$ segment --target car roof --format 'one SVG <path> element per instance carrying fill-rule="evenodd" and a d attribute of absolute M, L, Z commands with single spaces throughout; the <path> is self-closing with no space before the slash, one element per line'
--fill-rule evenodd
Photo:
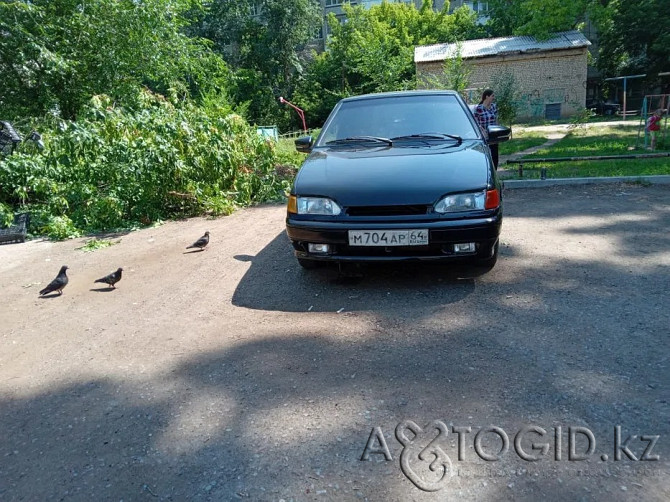
<path fill-rule="evenodd" d="M 398 91 L 375 93 L 366 94 L 346 97 L 341 100 L 341 102 L 345 102 L 376 98 L 397 97 L 423 95 L 451 95 L 461 97 L 458 92 L 451 90 L 428 89 L 426 90 L 414 90 Z"/>

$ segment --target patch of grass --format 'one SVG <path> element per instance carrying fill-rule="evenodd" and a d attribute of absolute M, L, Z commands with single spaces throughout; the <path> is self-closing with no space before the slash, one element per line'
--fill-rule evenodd
<path fill-rule="evenodd" d="M 619 124 L 615 126 L 580 128 L 571 131 L 560 141 L 531 155 L 523 156 L 524 159 L 579 157 L 642 154 L 650 153 L 644 148 L 644 133 L 639 124 L 631 120 L 628 124 Z M 670 163 L 668 157 L 654 158 L 568 161 L 533 163 L 524 164 L 524 178 L 539 178 L 541 169 L 546 168 L 548 178 L 629 176 L 670 175 Z M 670 138 L 660 139 L 657 152 L 662 153 L 670 150 Z M 510 164 L 509 169 L 517 179 L 518 165 Z"/>
<path fill-rule="evenodd" d="M 307 156 L 307 154 L 298 152 L 295 147 L 295 138 L 280 138 L 276 145 L 276 152 L 278 161 L 284 164 L 294 165 L 297 170 Z"/>
<path fill-rule="evenodd" d="M 574 117 L 568 117 L 560 119 L 547 119 L 543 117 L 538 117 L 540 118 L 529 119 L 523 122 L 514 123 L 514 127 L 522 127 L 547 126 L 565 124 L 572 124 L 576 121 Z M 599 115 L 593 114 L 588 116 L 583 120 L 579 120 L 579 122 L 593 123 L 610 122 L 621 122 L 627 124 L 639 119 L 639 117 L 630 117 L 624 122 L 620 116 L 616 115 Z"/>
<path fill-rule="evenodd" d="M 121 241 L 117 241 L 115 242 L 108 240 L 93 238 L 89 240 L 84 244 L 85 245 L 75 249 L 81 250 L 87 252 L 92 252 L 96 250 L 109 247 Z"/>
<path fill-rule="evenodd" d="M 523 170 L 524 174 L 523 178 L 518 177 L 518 165 L 514 164 L 508 165 L 513 174 L 505 179 L 538 179 L 542 168 L 547 168 L 547 178 L 607 177 L 624 176 L 670 175 L 670 163 L 667 157 L 660 158 L 589 161 L 560 162 L 548 163 L 536 163 L 525 165 Z"/>
<path fill-rule="evenodd" d="M 634 124 L 576 129 L 570 132 L 562 139 L 556 143 L 524 158 L 553 157 L 594 156 L 611 155 L 621 155 L 644 152 L 644 131 L 639 131 L 639 127 Z M 664 146 L 660 142 L 659 147 Z"/>
<path fill-rule="evenodd" d="M 499 153 L 502 155 L 508 155 L 519 152 L 537 146 L 544 144 L 548 140 L 546 133 L 530 131 L 521 131 L 517 133 L 513 133 L 513 138 L 507 142 L 499 144 Z"/>

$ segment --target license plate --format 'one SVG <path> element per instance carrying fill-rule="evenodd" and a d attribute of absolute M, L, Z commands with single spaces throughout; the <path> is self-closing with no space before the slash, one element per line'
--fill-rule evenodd
<path fill-rule="evenodd" d="M 378 246 L 382 247 L 393 246 L 409 246 L 428 245 L 428 230 L 424 229 L 411 229 L 409 230 L 350 230 L 348 234 L 350 246 Z"/>

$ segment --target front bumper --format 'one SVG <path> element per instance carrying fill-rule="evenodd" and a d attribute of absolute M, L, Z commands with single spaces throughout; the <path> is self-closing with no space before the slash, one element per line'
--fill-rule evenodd
<path fill-rule="evenodd" d="M 419 260 L 427 261 L 450 260 L 473 256 L 485 258 L 490 256 L 500 234 L 502 223 L 502 212 L 498 211 L 494 214 L 486 217 L 449 220 L 417 221 L 371 222 L 332 221 L 328 222 L 296 219 L 289 216 L 286 221 L 287 234 L 298 258 L 325 261 L 396 261 Z M 402 230 L 404 229 L 426 229 L 429 233 L 429 244 L 418 246 L 349 246 L 348 230 Z M 453 244 L 475 242 L 476 250 L 470 253 L 454 253 Z M 331 249 L 329 253 L 308 253 L 308 243 L 330 244 Z"/>

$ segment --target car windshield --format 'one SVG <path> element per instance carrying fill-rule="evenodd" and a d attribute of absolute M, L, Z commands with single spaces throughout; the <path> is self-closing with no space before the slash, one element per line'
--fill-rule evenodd
<path fill-rule="evenodd" d="M 460 102 L 452 95 L 434 95 L 388 96 L 342 102 L 326 123 L 316 146 L 320 146 L 347 143 L 348 138 L 368 138 L 393 139 L 393 145 L 399 140 L 411 141 L 416 140 L 439 140 L 451 142 L 479 138 L 478 134 Z"/>

